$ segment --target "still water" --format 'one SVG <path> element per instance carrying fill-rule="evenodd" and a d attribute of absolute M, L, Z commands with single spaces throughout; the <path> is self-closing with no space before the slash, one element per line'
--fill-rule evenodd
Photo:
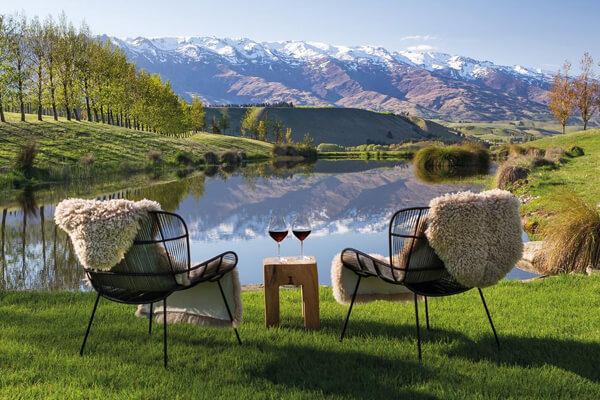
<path fill-rule="evenodd" d="M 285 216 L 289 225 L 295 215 L 302 214 L 310 217 L 313 231 L 304 244 L 304 254 L 317 257 L 320 284 L 330 284 L 330 266 L 333 257 L 345 247 L 354 247 L 369 253 L 387 254 L 387 226 L 392 213 L 400 208 L 427 205 L 430 199 L 445 193 L 466 190 L 480 191 L 484 187 L 464 181 L 459 183 L 425 183 L 416 177 L 412 164 L 400 161 L 319 161 L 312 166 L 283 169 L 267 165 L 246 167 L 236 172 L 220 172 L 211 177 L 203 174 L 166 183 L 137 188 L 129 188 L 102 195 L 96 198 L 127 198 L 135 200 L 147 198 L 160 202 L 163 209 L 180 214 L 186 220 L 190 232 L 192 261 L 201 261 L 227 250 L 235 251 L 239 257 L 239 271 L 242 284 L 262 283 L 262 258 L 276 255 L 277 245 L 266 232 L 270 217 L 275 214 Z M 85 290 L 82 283 L 83 273 L 76 260 L 68 237 L 53 222 L 54 207 L 65 195 L 60 194 L 48 204 L 38 204 L 35 192 L 18 196 L 18 206 L 2 208 L 0 289 Z M 299 256 L 300 242 L 290 234 L 282 243 L 282 256 Z M 532 275 L 515 269 L 508 278 L 525 278 Z M 87 188 L 69 192 L 72 197 L 90 193 Z"/>

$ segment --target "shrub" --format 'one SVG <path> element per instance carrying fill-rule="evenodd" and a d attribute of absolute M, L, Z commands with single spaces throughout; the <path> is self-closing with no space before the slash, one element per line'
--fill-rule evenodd
<path fill-rule="evenodd" d="M 496 175 L 496 186 L 501 189 L 505 190 L 511 188 L 519 181 L 523 180 L 527 178 L 530 172 L 528 168 L 508 162 L 504 162 L 498 169 Z"/>
<path fill-rule="evenodd" d="M 231 166 L 235 166 L 240 164 L 242 160 L 241 159 L 240 155 L 236 152 L 232 151 L 229 151 L 222 153 L 220 159 L 221 163 Z"/>
<path fill-rule="evenodd" d="M 162 155 L 160 152 L 156 151 L 149 151 L 147 155 L 148 161 L 150 161 L 152 163 L 156 163 L 162 160 Z"/>
<path fill-rule="evenodd" d="M 600 216 L 596 205 L 585 201 L 572 192 L 564 191 L 555 196 L 549 207 L 553 214 L 548 223 L 543 229 L 545 254 L 544 260 L 545 268 L 549 273 L 578 272 L 583 273 L 589 265 L 597 269 L 600 263 Z"/>
<path fill-rule="evenodd" d="M 34 164 L 38 151 L 37 143 L 35 141 L 31 141 L 20 148 L 15 159 L 14 167 L 18 170 L 28 173 L 33 169 Z"/>
<path fill-rule="evenodd" d="M 574 146 L 570 148 L 568 154 L 572 157 L 579 157 L 584 155 L 585 154 L 583 148 L 582 148 L 578 146 Z"/>
<path fill-rule="evenodd" d="M 322 143 L 317 146 L 317 150 L 320 152 L 342 152 L 346 150 L 345 147 L 337 144 L 326 143 Z"/>
<path fill-rule="evenodd" d="M 207 152 L 204 154 L 204 158 L 205 160 L 207 165 L 211 166 L 218 165 L 219 163 L 219 159 L 217 155 L 213 152 Z"/>
<path fill-rule="evenodd" d="M 176 157 L 176 162 L 181 165 L 192 165 L 196 163 L 197 163 L 197 161 L 195 157 L 192 153 L 183 151 L 178 151 L 176 154 L 175 159 Z"/>
<path fill-rule="evenodd" d="M 478 167 L 482 169 L 489 169 L 490 161 L 490 156 L 488 150 L 478 145 L 471 143 L 466 144 L 447 146 L 431 146 L 420 149 L 414 156 L 415 165 L 419 168 L 431 172 L 448 172 L 455 168 L 468 167 Z"/>
<path fill-rule="evenodd" d="M 80 163 L 83 165 L 90 165 L 94 164 L 95 160 L 95 156 L 92 154 L 87 154 L 80 159 Z"/>

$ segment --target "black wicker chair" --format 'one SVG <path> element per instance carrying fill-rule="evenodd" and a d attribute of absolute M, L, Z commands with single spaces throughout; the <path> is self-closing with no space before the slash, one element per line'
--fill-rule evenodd
<path fill-rule="evenodd" d="M 101 271 L 84 268 L 87 278 L 97 293 L 96 299 L 80 351 L 82 356 L 100 297 L 113 301 L 126 304 L 150 304 L 149 323 L 149 335 L 152 330 L 153 303 L 162 301 L 164 313 L 163 336 L 163 348 L 164 366 L 167 367 L 167 326 L 166 319 L 167 297 L 175 291 L 188 289 L 202 282 L 210 281 L 217 282 L 231 322 L 233 317 L 220 282 L 221 278 L 236 267 L 238 258 L 234 252 L 225 252 L 202 263 L 191 266 L 188 229 L 184 221 L 179 215 L 163 211 L 153 211 L 140 225 L 140 229 L 132 246 L 119 264 L 107 271 Z M 237 340 L 240 345 L 241 341 L 238 331 L 234 328 Z"/>
<path fill-rule="evenodd" d="M 444 265 L 430 246 L 424 234 L 426 220 L 429 207 L 417 207 L 400 210 L 393 215 L 389 227 L 389 262 L 382 262 L 360 251 L 349 248 L 342 251 L 341 258 L 344 267 L 349 269 L 357 275 L 357 280 L 348 313 L 343 328 L 340 339 L 343 340 L 357 292 L 362 278 L 367 277 L 376 277 L 392 284 L 403 285 L 413 292 L 414 298 L 419 361 L 422 359 L 418 307 L 418 294 L 424 297 L 427 330 L 429 327 L 429 322 L 427 298 L 448 296 L 465 292 L 473 288 L 464 286 L 458 282 L 449 274 Z M 479 293 L 498 347 L 500 346 L 497 334 L 483 295 L 482 290 L 478 288 Z"/>

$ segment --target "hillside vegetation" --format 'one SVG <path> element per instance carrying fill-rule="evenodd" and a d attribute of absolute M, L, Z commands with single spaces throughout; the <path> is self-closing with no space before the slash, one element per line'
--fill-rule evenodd
<path fill-rule="evenodd" d="M 409 141 L 438 140 L 451 143 L 457 142 L 463 139 L 452 129 L 431 121 L 425 120 L 415 117 L 406 117 L 389 113 L 383 113 L 351 108 L 315 107 L 300 107 L 288 108 L 260 107 L 258 119 L 264 118 L 267 113 L 269 120 L 279 120 L 287 127 L 292 128 L 292 139 L 296 142 L 302 141 L 304 135 L 308 132 L 314 139 L 316 144 L 325 143 L 333 143 L 345 146 L 355 146 L 368 143 L 379 143 L 383 144 L 400 143 Z M 240 135 L 241 129 L 241 121 L 247 109 L 243 107 L 215 107 L 206 109 L 206 120 L 208 124 L 214 116 L 218 121 L 223 114 L 227 114 L 230 124 L 226 133 Z M 274 138 L 269 134 L 269 141 Z"/>
<path fill-rule="evenodd" d="M 18 122 L 18 114 L 7 113 L 7 123 L 0 123 L 0 168 L 12 167 L 16 155 L 22 146 L 32 141 L 36 142 L 38 149 L 36 164 L 40 169 L 60 165 L 74 165 L 91 156 L 96 167 L 103 166 L 109 169 L 117 170 L 129 167 L 135 169 L 146 164 L 150 152 L 158 153 L 165 163 L 174 163 L 179 152 L 187 152 L 200 157 L 206 152 L 220 153 L 229 150 L 240 150 L 249 154 L 260 153 L 267 156 L 273 146 L 264 142 L 243 138 L 236 138 L 201 132 L 187 138 L 178 138 L 98 123 L 68 121 L 61 119 L 57 121 L 36 121 L 34 115 L 27 115 L 27 122 Z"/>

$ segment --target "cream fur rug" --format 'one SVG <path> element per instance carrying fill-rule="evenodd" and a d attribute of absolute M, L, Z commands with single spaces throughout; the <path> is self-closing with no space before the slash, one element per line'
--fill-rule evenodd
<path fill-rule="evenodd" d="M 395 285 L 384 281 L 376 277 L 362 277 L 356 297 L 355 303 L 365 303 L 377 300 L 383 300 L 401 302 L 413 301 L 413 293 L 403 285 Z M 343 267 L 341 258 L 341 254 L 337 254 L 332 260 L 331 271 L 331 279 L 333 290 L 333 294 L 336 301 L 341 304 L 349 305 L 351 301 L 358 277 L 355 273 L 348 269 Z M 389 258 L 376 254 L 369 255 L 386 263 L 389 263 Z"/>
<path fill-rule="evenodd" d="M 546 273 L 544 264 L 543 241 L 524 242 L 524 249 L 523 254 L 521 260 L 517 263 L 516 267 L 523 270 L 535 273 L 544 274 Z"/>
<path fill-rule="evenodd" d="M 138 202 L 122 199 L 117 199 L 105 201 L 77 199 L 65 199 L 57 205 L 54 217 L 56 224 L 69 235 L 78 260 L 87 269 L 108 270 L 119 263 L 132 245 L 140 226 L 140 221 L 148 215 L 148 211 L 160 211 L 160 203 L 144 199 Z"/>
<path fill-rule="evenodd" d="M 167 298 L 167 323 L 188 323 L 203 326 L 226 327 L 238 327 L 242 322 L 242 316 L 243 310 L 241 298 L 241 287 L 237 270 L 233 270 L 221 279 L 223 290 L 233 316 L 233 324 L 230 320 L 227 310 L 216 282 L 203 282 L 191 288 L 175 292 Z M 153 316 L 155 321 L 163 324 L 163 302 L 158 302 L 153 305 Z M 150 304 L 139 305 L 135 315 L 139 317 L 148 317 L 150 310 Z"/>
<path fill-rule="evenodd" d="M 508 191 L 496 189 L 480 193 L 474 193 L 469 191 L 446 195 L 433 199 L 430 203 L 431 208 L 428 215 L 426 234 L 428 241 L 451 275 L 465 286 L 484 287 L 492 285 L 503 279 L 521 258 L 523 250 L 521 218 L 519 212 L 520 201 Z"/>

